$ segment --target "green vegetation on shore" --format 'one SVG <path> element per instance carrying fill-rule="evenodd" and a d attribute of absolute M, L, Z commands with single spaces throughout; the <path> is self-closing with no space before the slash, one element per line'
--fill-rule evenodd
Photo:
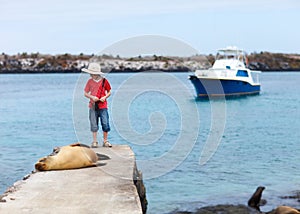
<path fill-rule="evenodd" d="M 76 73 L 81 72 L 81 68 L 87 65 L 94 55 L 86 55 L 82 53 L 78 55 L 73 55 L 68 53 L 56 55 L 33 53 L 22 53 L 14 55 L 8 55 L 3 52 L 0 56 L 0 73 Z M 214 56 L 211 54 L 207 55 L 186 57 L 168 57 L 152 55 L 154 56 L 140 56 L 128 58 L 122 58 L 118 56 L 112 56 L 106 55 L 98 56 L 101 60 L 102 67 L 104 71 L 121 72 L 130 72 L 150 70 L 175 71 L 184 71 L 208 68 L 214 61 Z M 264 52 L 252 53 L 248 55 L 248 67 L 253 70 L 270 71 L 300 71 L 300 54 L 288 54 Z"/>

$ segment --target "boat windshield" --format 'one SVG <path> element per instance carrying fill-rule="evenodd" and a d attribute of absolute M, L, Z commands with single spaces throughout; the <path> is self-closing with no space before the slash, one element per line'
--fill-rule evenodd
<path fill-rule="evenodd" d="M 216 56 L 216 60 L 223 60 L 221 59 L 230 60 L 238 60 L 243 62 L 245 59 L 245 55 L 243 51 L 238 49 L 222 49 L 218 51 Z"/>

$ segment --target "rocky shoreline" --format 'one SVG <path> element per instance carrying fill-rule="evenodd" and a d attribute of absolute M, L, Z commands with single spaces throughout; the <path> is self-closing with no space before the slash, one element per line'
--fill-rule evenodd
<path fill-rule="evenodd" d="M 169 57 L 152 55 L 154 56 L 140 56 L 128 58 L 122 58 L 118 56 L 114 56 L 106 55 L 98 56 L 81 54 L 77 55 L 66 54 L 58 55 L 52 55 L 35 53 L 29 54 L 25 53 L 14 55 L 8 55 L 3 52 L 0 56 L 0 74 L 31 73 L 80 73 L 82 68 L 88 65 L 91 59 L 95 59 L 100 61 L 104 72 L 139 72 L 153 70 L 167 72 L 182 72 L 193 71 L 197 69 L 207 69 L 214 63 L 214 57 L 212 54 L 208 55 L 199 55 L 188 57 Z M 248 67 L 253 70 L 268 71 L 300 71 L 300 54 L 283 54 L 277 53 L 261 52 L 248 55 Z"/>
<path fill-rule="evenodd" d="M 217 214 L 215 213 L 222 214 L 259 214 L 263 213 L 270 214 L 282 214 L 277 212 L 276 213 L 276 209 L 271 210 L 267 212 L 261 212 L 253 208 L 243 204 L 238 204 L 236 205 L 232 204 L 218 204 L 220 205 L 215 205 L 202 207 L 197 209 L 194 211 L 174 211 L 168 214 Z M 293 191 L 291 195 L 287 196 L 282 196 L 279 198 L 284 199 L 290 199 L 295 200 L 293 204 L 295 209 L 300 210 L 300 191 Z M 281 205 L 277 204 L 279 205 L 274 205 L 274 207 L 281 206 Z M 264 200 L 266 204 L 268 202 Z"/>

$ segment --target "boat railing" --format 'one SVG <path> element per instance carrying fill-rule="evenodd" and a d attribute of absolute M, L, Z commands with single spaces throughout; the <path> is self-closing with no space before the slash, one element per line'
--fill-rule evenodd
<path fill-rule="evenodd" d="M 251 71 L 251 75 L 252 77 L 253 83 L 258 84 L 260 83 L 259 78 L 259 77 L 261 73 L 261 71 Z"/>
<path fill-rule="evenodd" d="M 197 70 L 196 72 L 196 76 L 205 77 L 218 78 L 222 78 L 233 77 L 235 76 L 235 72 L 229 72 L 232 71 L 236 71 L 234 70 L 226 69 L 228 70 L 220 69 L 209 69 L 207 70 Z"/>

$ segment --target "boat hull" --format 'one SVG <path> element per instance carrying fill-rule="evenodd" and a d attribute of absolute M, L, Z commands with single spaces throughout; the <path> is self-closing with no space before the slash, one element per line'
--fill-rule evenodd
<path fill-rule="evenodd" d="M 238 96 L 251 95 L 255 95 L 260 93 L 260 85 L 252 85 L 249 83 L 245 81 L 238 80 L 222 79 L 199 78 L 193 75 L 189 77 L 189 78 L 194 86 L 198 98 L 219 97 L 229 97 Z"/>

